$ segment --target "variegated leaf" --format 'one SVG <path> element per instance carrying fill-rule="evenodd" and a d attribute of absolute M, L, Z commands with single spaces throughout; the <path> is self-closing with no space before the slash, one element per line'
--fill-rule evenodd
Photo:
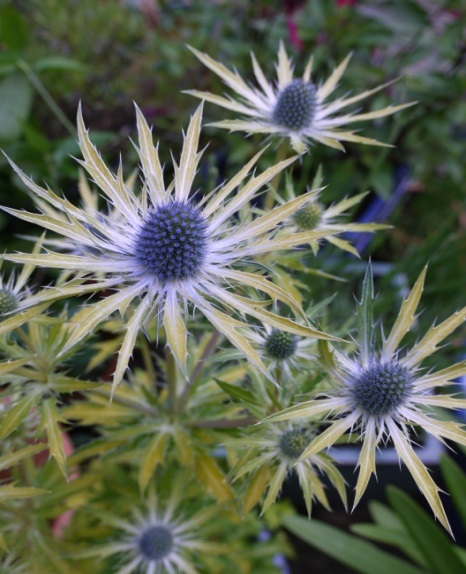
<path fill-rule="evenodd" d="M 408 297 L 402 303 L 398 316 L 386 341 L 384 341 L 382 352 L 382 360 L 389 361 L 394 355 L 398 346 L 405 335 L 409 331 L 416 319 L 415 313 L 419 303 L 423 290 L 427 267 L 425 267 L 417 280 Z"/>

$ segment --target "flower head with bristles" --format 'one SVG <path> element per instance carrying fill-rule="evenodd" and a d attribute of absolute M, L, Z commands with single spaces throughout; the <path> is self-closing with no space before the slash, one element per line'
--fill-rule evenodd
<path fill-rule="evenodd" d="M 97 557 L 118 556 L 120 567 L 115 570 L 115 574 L 175 574 L 199 574 L 194 565 L 203 551 L 218 551 L 218 546 L 202 539 L 202 527 L 212 516 L 212 509 L 199 511 L 191 515 L 185 515 L 177 508 L 178 496 L 173 496 L 163 508 L 156 497 L 152 495 L 148 499 L 146 512 L 135 511 L 133 520 L 129 521 L 121 519 L 115 515 L 103 514 L 103 520 L 115 529 L 114 540 L 78 554 L 82 557 Z"/>
<path fill-rule="evenodd" d="M 202 113 L 202 104 L 193 116 L 185 137 L 179 165 L 174 165 L 174 180 L 166 187 L 157 148 L 153 145 L 151 131 L 141 112 L 137 110 L 139 153 L 143 175 L 142 193 L 134 193 L 124 182 L 121 165 L 116 175 L 110 171 L 91 142 L 80 112 L 78 116 L 78 136 L 84 159 L 80 163 L 107 197 L 108 213 L 98 212 L 86 205 L 81 209 L 47 189 L 41 188 L 14 166 L 19 176 L 39 200 L 40 214 L 3 207 L 9 213 L 60 234 L 63 238 L 53 240 L 57 250 L 35 255 L 15 254 L 4 255 L 7 260 L 51 267 L 70 271 L 77 277 L 68 283 L 36 295 L 36 300 L 95 292 L 104 289 L 116 289 L 115 293 L 80 311 L 72 324 L 67 349 L 73 346 L 114 312 L 131 310 L 114 375 L 114 387 L 122 380 L 138 334 L 150 317 L 161 318 L 168 345 L 184 373 L 187 353 L 187 328 L 184 318 L 191 303 L 261 371 L 267 372 L 259 355 L 241 333 L 241 329 L 248 326 L 244 319 L 245 314 L 295 335 L 333 338 L 310 327 L 275 315 L 253 301 L 236 293 L 234 287 L 251 288 L 261 291 L 274 300 L 281 300 L 299 315 L 304 314 L 292 297 L 265 277 L 242 271 L 242 262 L 262 254 L 290 248 L 321 237 L 321 232 L 309 231 L 276 238 L 278 227 L 308 200 L 308 193 L 242 225 L 235 216 L 272 178 L 297 158 L 285 160 L 246 180 L 260 156 L 261 152 L 245 165 L 233 179 L 199 199 L 190 196 L 201 154 L 198 150 Z M 43 204 L 52 206 L 44 213 Z"/>
<path fill-rule="evenodd" d="M 369 266 L 363 285 L 363 293 L 358 311 L 359 335 L 359 350 L 355 356 L 348 356 L 338 349 L 331 352 L 327 343 L 320 344 L 322 363 L 329 376 L 331 387 L 321 395 L 269 417 L 267 422 L 324 417 L 328 428 L 312 440 L 301 455 L 302 460 L 332 445 L 345 433 L 354 428 L 359 429 L 363 441 L 358 466 L 360 470 L 356 487 L 355 505 L 360 500 L 375 469 L 375 451 L 385 438 L 391 440 L 401 461 L 405 463 L 438 519 L 448 529 L 448 521 L 438 494 L 438 488 L 412 447 L 409 429 L 419 427 L 442 442 L 445 438 L 466 446 L 466 433 L 461 424 L 447 420 L 448 409 L 465 409 L 466 401 L 451 395 L 433 395 L 434 389 L 452 384 L 456 378 L 466 374 L 466 360 L 437 372 L 421 372 L 419 366 L 423 360 L 437 350 L 439 344 L 452 332 L 466 320 L 466 307 L 438 325 L 430 328 L 426 335 L 409 350 L 402 354 L 399 349 L 400 343 L 415 321 L 415 314 L 423 289 L 426 270 L 422 272 L 407 299 L 403 301 L 399 314 L 388 337 L 384 338 L 380 352 L 374 348 L 374 326 L 372 318 L 373 290 L 371 271 Z M 433 408 L 446 408 L 444 417 L 436 418 Z"/>
<path fill-rule="evenodd" d="M 288 381 L 293 382 L 296 378 L 296 368 L 306 369 L 310 362 L 317 355 L 317 343 L 316 339 L 308 337 L 300 337 L 291 333 L 278 329 L 265 324 L 261 330 L 257 329 L 248 333 L 247 338 L 252 341 L 254 347 L 258 349 L 276 384 L 281 384 L 277 378 L 277 374 Z"/>
<path fill-rule="evenodd" d="M 6 333 L 23 324 L 33 317 L 41 313 L 51 303 L 43 303 L 38 305 L 28 286 L 28 281 L 36 267 L 34 260 L 35 256 L 39 254 L 43 241 L 43 236 L 36 243 L 30 256 L 30 261 L 26 264 L 17 276 L 13 271 L 6 280 L 4 274 L 0 272 L 0 335 Z M 0 260 L 0 271 L 3 263 L 3 256 Z M 34 305 L 34 308 L 24 312 L 24 310 Z"/>
<path fill-rule="evenodd" d="M 342 131 L 341 127 L 353 123 L 375 119 L 390 115 L 414 104 L 411 103 L 387 107 L 372 112 L 362 113 L 351 112 L 338 115 L 341 110 L 358 102 L 387 87 L 388 83 L 351 97 L 342 97 L 328 102 L 329 96 L 334 92 L 349 62 L 350 55 L 336 68 L 324 83 L 315 83 L 311 78 L 313 60 L 311 56 L 301 79 L 293 76 L 293 66 L 281 41 L 278 54 L 276 85 L 268 81 L 254 55 L 251 54 L 254 73 L 259 87 L 250 86 L 236 70 L 232 71 L 206 54 L 190 48 L 199 60 L 217 75 L 238 95 L 238 99 L 216 95 L 211 93 L 191 90 L 187 93 L 240 114 L 243 119 L 216 122 L 210 125 L 236 131 L 269 134 L 290 139 L 293 147 L 300 154 L 305 152 L 310 142 L 314 141 L 335 148 L 343 150 L 342 142 L 346 141 L 374 145 L 386 145 L 376 140 L 360 136 L 354 131 Z"/>
<path fill-rule="evenodd" d="M 332 460 L 328 455 L 321 453 L 306 457 L 301 456 L 311 440 L 316 436 L 315 430 L 312 426 L 296 423 L 281 423 L 276 425 L 255 428 L 246 438 L 231 441 L 232 448 L 240 448 L 242 453 L 233 471 L 235 480 L 250 474 L 254 473 L 256 477 L 261 473 L 267 478 L 268 490 L 262 508 L 262 512 L 266 511 L 275 501 L 281 489 L 286 476 L 294 471 L 298 477 L 309 516 L 311 515 L 312 503 L 314 499 L 330 510 L 322 479 L 325 474 L 336 489 L 346 507 L 346 495 L 344 479 L 336 468 Z M 246 504 L 250 497 L 245 496 Z M 243 513 L 250 508 L 243 509 Z"/>
<path fill-rule="evenodd" d="M 346 197 L 342 200 L 328 206 L 323 203 L 322 196 L 324 191 L 322 170 L 320 166 L 312 182 L 313 193 L 311 193 L 308 201 L 290 217 L 287 223 L 282 229 L 282 233 L 312 231 L 325 231 L 329 234 L 320 241 L 311 242 L 310 246 L 316 255 L 321 242 L 328 242 L 340 249 L 359 257 L 357 250 L 348 240 L 338 236 L 344 233 L 369 233 L 389 227 L 388 225 L 380 223 L 344 221 L 348 210 L 358 206 L 369 192 L 364 192 L 351 197 Z M 292 200 L 297 196 L 291 179 L 287 177 L 284 196 L 274 193 L 275 198 L 279 204 Z M 311 192 L 308 187 L 307 192 Z"/>

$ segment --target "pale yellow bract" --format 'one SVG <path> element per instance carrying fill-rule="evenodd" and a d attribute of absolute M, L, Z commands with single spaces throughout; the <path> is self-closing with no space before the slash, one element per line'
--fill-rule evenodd
<path fill-rule="evenodd" d="M 151 317 L 164 327 L 167 343 L 181 369 L 185 373 L 187 350 L 187 331 L 185 317 L 190 303 L 262 372 L 268 374 L 260 356 L 240 331 L 249 326 L 243 317 L 248 315 L 273 327 L 304 337 L 336 339 L 311 327 L 307 321 L 302 325 L 267 310 L 265 301 L 238 295 L 237 287 L 263 293 L 273 301 L 282 301 L 298 316 L 305 318 L 302 309 L 289 294 L 262 274 L 254 274 L 241 269 L 243 261 L 266 253 L 292 248 L 328 235 L 327 231 L 312 231 L 276 236 L 281 224 L 309 200 L 311 191 L 243 224 L 234 215 L 246 206 L 269 181 L 295 160 L 296 156 L 281 162 L 256 175 L 249 176 L 262 152 L 258 153 L 229 181 L 202 196 L 199 201 L 192 197 L 192 187 L 202 152 L 198 151 L 202 117 L 202 104 L 193 115 L 185 136 L 179 166 L 174 162 L 174 179 L 166 186 L 157 146 L 153 145 L 151 130 L 139 109 L 136 110 L 139 141 L 138 151 L 142 170 L 142 190 L 137 194 L 125 183 L 121 164 L 117 174 L 111 172 L 90 140 L 80 110 L 78 114 L 79 142 L 84 158 L 80 163 L 107 198 L 107 212 L 98 212 L 94 201 L 85 193 L 83 207 L 78 207 L 49 189 L 38 186 L 13 164 L 15 171 L 37 200 L 40 214 L 3 207 L 5 211 L 25 221 L 39 225 L 61 236 L 50 243 L 56 250 L 32 254 L 6 254 L 5 259 L 19 263 L 56 268 L 70 272 L 74 277 L 65 283 L 45 290 L 28 299 L 28 305 L 41 304 L 60 298 L 111 289 L 115 292 L 93 304 L 84 306 L 72 319 L 68 341 L 64 353 L 84 338 L 115 311 L 128 316 L 113 381 L 113 389 L 120 383 L 125 374 L 138 334 Z M 194 277 L 163 281 L 142 266 L 136 254 L 138 235 L 153 211 L 174 202 L 195 205 L 206 224 L 207 245 L 205 257 Z"/>
<path fill-rule="evenodd" d="M 268 81 L 254 54 L 251 53 L 254 75 L 260 87 L 256 88 L 247 83 L 236 70 L 231 70 L 208 55 L 190 47 L 190 49 L 201 62 L 220 77 L 237 95 L 238 99 L 196 90 L 188 90 L 186 93 L 240 114 L 243 119 L 235 120 L 223 120 L 209 125 L 235 131 L 243 131 L 250 134 L 255 133 L 270 134 L 284 138 L 289 138 L 296 153 L 302 154 L 306 152 L 310 143 L 314 141 L 341 150 L 345 150 L 341 142 L 352 142 L 371 145 L 388 145 L 373 139 L 357 135 L 356 131 L 345 131 L 338 129 L 352 123 L 376 119 L 391 115 L 414 104 L 415 102 L 390 106 L 372 112 L 360 113 L 353 112 L 336 115 L 341 110 L 362 100 L 382 90 L 393 82 L 389 82 L 351 97 L 341 97 L 329 102 L 328 98 L 336 89 L 350 60 L 351 54 L 346 57 L 334 70 L 327 80 L 316 87 L 314 116 L 309 125 L 297 131 L 278 124 L 273 118 L 278 99 L 283 90 L 293 82 L 294 78 L 293 64 L 287 54 L 283 42 L 280 43 L 276 68 L 277 74 L 276 84 Z M 302 77 L 303 82 L 310 82 L 314 57 L 310 57 Z"/>
<path fill-rule="evenodd" d="M 312 441 L 301 456 L 302 460 L 331 446 L 344 434 L 354 428 L 359 430 L 363 442 L 357 466 L 360 470 L 356 487 L 355 504 L 359 501 L 365 490 L 372 474 L 376 472 L 375 451 L 385 438 L 392 440 L 399 457 L 405 464 L 439 520 L 449 530 L 449 524 L 438 493 L 439 489 L 412 447 L 409 432 L 410 427 L 420 427 L 440 441 L 447 439 L 466 446 L 466 432 L 459 422 L 437 419 L 431 408 L 454 409 L 466 409 L 466 401 L 453 395 L 433 395 L 435 388 L 451 385 L 456 378 L 466 374 L 466 360 L 439 371 L 420 373 L 420 363 L 437 350 L 440 343 L 466 320 L 466 306 L 436 326 L 432 326 L 424 337 L 401 357 L 400 343 L 415 321 L 417 308 L 423 289 L 426 269 L 424 269 L 406 300 L 402 304 L 399 314 L 388 337 L 384 339 L 380 352 L 374 350 L 372 338 L 374 327 L 369 311 L 360 323 L 359 348 L 356 356 L 349 357 L 337 348 L 332 353 L 325 342 L 321 344 L 322 362 L 328 373 L 330 388 L 307 401 L 286 409 L 267 418 L 268 423 L 296 419 L 324 420 L 329 427 Z M 382 365 L 397 364 L 412 377 L 411 388 L 399 405 L 380 415 L 370 414 L 355 399 L 354 388 L 359 378 L 376 362 Z M 369 310 L 373 296 L 372 280 L 366 275 L 363 290 L 365 294 L 360 306 Z"/>

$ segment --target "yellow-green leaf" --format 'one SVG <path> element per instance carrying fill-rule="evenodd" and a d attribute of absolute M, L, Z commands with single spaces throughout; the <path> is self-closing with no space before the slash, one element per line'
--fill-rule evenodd
<path fill-rule="evenodd" d="M 268 465 L 263 465 L 254 474 L 249 483 L 242 500 L 242 511 L 243 515 L 247 515 L 256 505 L 259 501 L 264 493 L 270 476 L 270 471 Z"/>
<path fill-rule="evenodd" d="M 195 469 L 198 479 L 208 492 L 210 492 L 215 498 L 221 502 L 225 502 L 234 498 L 234 493 L 226 481 L 226 477 L 213 458 L 201 451 L 196 457 Z"/>
<path fill-rule="evenodd" d="M 0 502 L 7 500 L 22 499 L 29 498 L 43 494 L 46 494 L 48 491 L 44 489 L 32 487 L 17 487 L 8 483 L 7 485 L 0 486 Z"/>
<path fill-rule="evenodd" d="M 0 440 L 5 438 L 18 427 L 28 414 L 38 398 L 35 394 L 23 396 L 14 406 L 8 406 L 5 415 L 1 418 L 0 431 Z"/>
<path fill-rule="evenodd" d="M 152 476 L 158 464 L 163 463 L 168 437 L 167 433 L 159 432 L 152 439 L 142 455 L 138 477 L 139 488 L 142 494 L 147 487 Z"/>
<path fill-rule="evenodd" d="M 65 477 L 67 477 L 66 464 L 66 454 L 65 456 L 62 433 L 58 423 L 59 415 L 54 398 L 44 401 L 42 406 L 43 414 L 42 423 L 46 430 L 47 434 L 50 456 L 55 458 L 61 471 Z"/>
<path fill-rule="evenodd" d="M 423 290 L 427 268 L 426 266 L 417 280 L 408 297 L 402 303 L 398 316 L 386 341 L 384 342 L 382 352 L 382 358 L 385 362 L 391 360 L 398 346 L 405 335 L 411 328 L 416 318 L 415 312 L 419 303 Z"/>
<path fill-rule="evenodd" d="M 48 445 L 45 443 L 40 443 L 29 445 L 11 453 L 9 453 L 0 458 L 0 471 L 11 467 L 17 464 L 26 458 L 32 457 L 33 455 L 46 449 Z"/>

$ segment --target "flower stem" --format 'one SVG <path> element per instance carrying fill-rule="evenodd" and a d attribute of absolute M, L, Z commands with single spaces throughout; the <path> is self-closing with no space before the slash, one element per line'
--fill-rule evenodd
<path fill-rule="evenodd" d="M 195 366 L 185 387 L 181 396 L 180 400 L 181 404 L 185 403 L 188 397 L 190 391 L 197 380 L 202 371 L 204 364 L 205 360 L 210 356 L 216 347 L 218 343 L 221 336 L 219 332 L 215 330 L 212 334 Z"/>
<path fill-rule="evenodd" d="M 165 348 L 166 367 L 168 387 L 169 403 L 169 412 L 174 413 L 177 411 L 177 391 L 178 375 L 178 371 L 175 358 L 173 354 L 167 345 Z"/>
<path fill-rule="evenodd" d="M 190 427 L 205 428 L 234 428 L 248 426 L 255 424 L 258 420 L 253 417 L 246 417 L 237 419 L 233 419 L 205 420 L 200 420 L 186 421 L 185 424 Z"/>
<path fill-rule="evenodd" d="M 276 164 L 285 159 L 287 155 L 288 145 L 288 141 L 284 138 L 280 143 L 277 151 L 274 164 Z M 273 194 L 270 189 L 265 196 L 264 207 L 265 210 L 268 211 L 273 208 L 274 200 Z M 272 190 L 276 192 L 278 189 L 281 178 L 281 171 L 273 177 L 270 183 Z"/>

